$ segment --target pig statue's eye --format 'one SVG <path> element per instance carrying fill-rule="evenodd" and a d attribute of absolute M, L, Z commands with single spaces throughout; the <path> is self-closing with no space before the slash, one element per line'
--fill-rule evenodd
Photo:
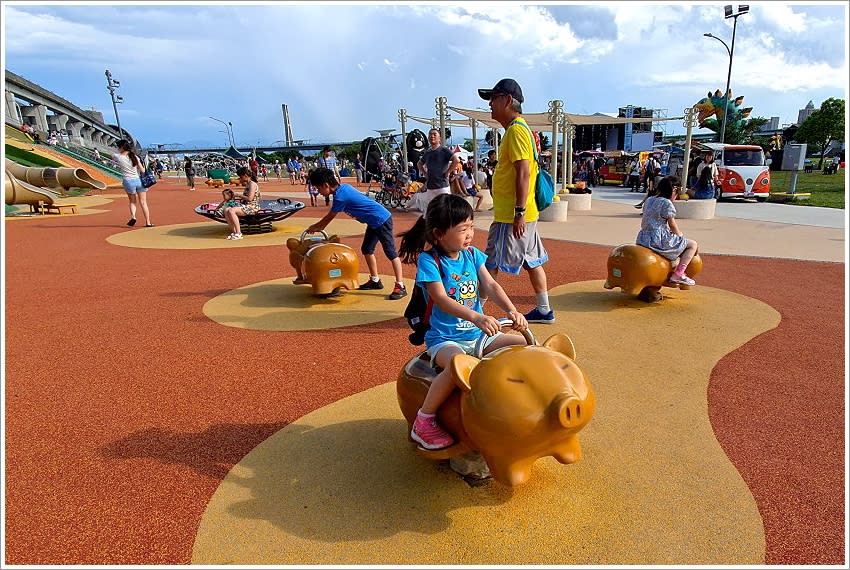
<path fill-rule="evenodd" d="M 520 378 L 515 378 L 507 377 L 507 381 L 517 383 L 525 383 L 525 380 Z"/>

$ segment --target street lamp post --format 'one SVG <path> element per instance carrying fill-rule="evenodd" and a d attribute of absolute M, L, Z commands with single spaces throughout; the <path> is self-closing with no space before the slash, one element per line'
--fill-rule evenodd
<path fill-rule="evenodd" d="M 230 145 L 235 148 L 234 140 L 232 132 L 232 123 L 221 120 L 211 116 L 208 117 L 212 119 L 221 123 L 225 126 L 227 130 L 228 138 Z"/>
<path fill-rule="evenodd" d="M 114 80 L 108 68 L 105 72 L 107 80 L 108 90 L 111 97 L 119 133 L 119 137 L 123 139 L 123 131 L 120 124 L 120 120 L 117 108 L 117 103 L 122 103 L 124 98 L 120 95 L 115 96 L 115 89 L 119 87 L 121 83 L 117 80 Z"/>
<path fill-rule="evenodd" d="M 738 5 L 738 11 L 733 13 L 733 5 L 724 5 L 725 19 L 733 18 L 733 31 L 731 43 L 731 47 L 722 40 L 710 33 L 702 34 L 706 37 L 712 38 L 721 42 L 726 49 L 729 56 L 726 89 L 724 97 L 725 105 L 719 140 L 720 144 L 724 143 L 728 112 L 731 94 L 730 93 L 730 83 L 737 22 L 737 18 L 749 11 L 749 5 Z"/>

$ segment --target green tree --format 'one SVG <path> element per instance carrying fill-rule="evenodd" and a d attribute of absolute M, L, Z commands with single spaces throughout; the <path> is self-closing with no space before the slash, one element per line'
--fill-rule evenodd
<path fill-rule="evenodd" d="M 551 148 L 551 145 L 549 141 L 549 136 L 543 133 L 544 132 L 539 132 L 540 146 L 540 151 L 543 152 Z"/>
<path fill-rule="evenodd" d="M 820 148 L 820 159 L 818 168 L 822 169 L 824 156 L 823 155 L 830 143 L 839 140 L 844 140 L 845 134 L 845 101 L 841 99 L 829 98 L 821 104 L 820 109 L 814 111 L 799 127 L 795 134 L 795 141 Z"/>
<path fill-rule="evenodd" d="M 343 159 L 348 160 L 352 162 L 355 160 L 357 154 L 360 153 L 360 143 L 356 143 L 349 145 L 336 152 L 337 159 Z"/>
<path fill-rule="evenodd" d="M 472 139 L 466 139 L 461 147 L 470 152 L 473 152 L 474 148 L 473 141 Z"/>
<path fill-rule="evenodd" d="M 762 126 L 768 123 L 768 120 L 763 117 L 755 117 L 748 120 L 742 121 L 740 125 L 736 126 L 733 122 L 727 123 L 724 139 L 724 144 L 757 144 L 756 140 L 757 138 L 756 131 Z"/>

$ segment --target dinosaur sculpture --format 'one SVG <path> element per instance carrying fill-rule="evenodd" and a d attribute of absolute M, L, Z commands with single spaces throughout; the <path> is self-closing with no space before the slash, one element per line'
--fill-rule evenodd
<path fill-rule="evenodd" d="M 707 128 L 716 132 L 720 130 L 724 115 L 728 112 L 727 124 L 733 125 L 737 128 L 741 128 L 752 111 L 753 107 L 741 108 L 745 96 L 739 96 L 733 99 L 731 89 L 725 97 L 718 88 L 714 93 L 708 92 L 706 97 L 695 104 L 699 128 Z"/>

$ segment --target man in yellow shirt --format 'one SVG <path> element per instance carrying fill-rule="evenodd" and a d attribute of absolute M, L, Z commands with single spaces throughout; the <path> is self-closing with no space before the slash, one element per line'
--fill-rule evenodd
<path fill-rule="evenodd" d="M 523 268 L 527 271 L 536 297 L 536 307 L 525 315 L 527 321 L 534 323 L 551 323 L 555 321 L 555 315 L 549 304 L 547 280 L 543 266 L 548 260 L 548 254 L 537 231 L 537 223 L 539 216 L 534 197 L 534 187 L 539 168 L 534 158 L 534 137 L 521 115 L 524 98 L 519 84 L 513 79 L 506 78 L 501 80 L 491 89 L 478 89 L 479 97 L 490 102 L 491 116 L 505 128 L 505 134 L 499 146 L 499 159 L 493 177 L 491 192 L 494 205 L 494 220 L 489 229 L 485 265 L 495 279 L 500 270 L 517 276 Z"/>

